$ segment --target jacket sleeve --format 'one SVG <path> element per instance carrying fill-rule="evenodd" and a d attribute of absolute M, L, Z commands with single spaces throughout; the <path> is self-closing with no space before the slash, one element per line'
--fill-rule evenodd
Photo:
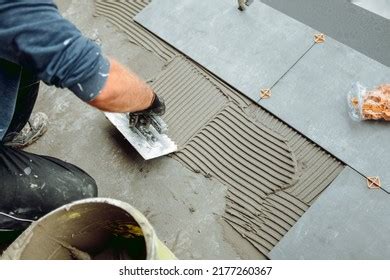
<path fill-rule="evenodd" d="M 91 101 L 99 94 L 107 79 L 109 70 L 109 62 L 103 55 L 100 47 L 89 39 L 83 36 L 79 30 L 72 24 L 61 16 L 55 4 L 50 0 L 22 0 L 18 1 L 10 0 L 0 0 L 0 57 L 20 65 L 34 72 L 38 78 L 47 84 L 63 88 L 68 88 L 84 101 Z"/>

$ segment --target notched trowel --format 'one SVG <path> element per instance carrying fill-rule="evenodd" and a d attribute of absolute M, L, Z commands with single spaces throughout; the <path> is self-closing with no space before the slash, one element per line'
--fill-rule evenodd
<path fill-rule="evenodd" d="M 106 116 L 111 122 L 134 147 L 141 155 L 146 160 L 148 160 L 172 153 L 177 151 L 177 145 L 166 135 L 167 129 L 167 124 L 158 116 L 146 116 L 133 114 L 115 113 L 105 113 Z"/>

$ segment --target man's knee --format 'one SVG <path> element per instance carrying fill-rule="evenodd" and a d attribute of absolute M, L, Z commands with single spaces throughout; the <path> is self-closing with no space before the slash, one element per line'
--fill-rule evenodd
<path fill-rule="evenodd" d="M 98 189 L 95 180 L 87 173 L 78 167 L 55 158 L 44 156 L 42 156 L 35 160 L 41 168 L 35 173 L 39 173 L 38 178 L 41 176 L 40 184 L 45 184 L 47 187 L 45 192 L 45 187 L 42 187 L 44 197 L 49 198 L 52 202 L 49 208 L 56 208 L 68 203 L 78 200 L 95 197 L 98 195 Z M 34 163 L 33 159 L 32 163 Z"/>
<path fill-rule="evenodd" d="M 98 195 L 98 190 L 96 182 L 91 176 L 84 171 L 75 166 L 68 164 L 68 168 L 58 172 L 53 179 L 58 185 L 58 190 L 62 190 L 63 198 L 71 197 L 73 200 L 77 200 L 95 197 Z M 71 167 L 73 169 L 68 169 Z"/>
<path fill-rule="evenodd" d="M 79 168 L 73 165 L 54 158 L 43 156 L 39 156 L 22 151 L 13 149 L 0 145 L 0 212 L 13 215 L 15 217 L 26 219 L 36 219 L 45 214 L 63 205 L 74 201 L 98 196 L 96 181 L 89 175 Z"/>

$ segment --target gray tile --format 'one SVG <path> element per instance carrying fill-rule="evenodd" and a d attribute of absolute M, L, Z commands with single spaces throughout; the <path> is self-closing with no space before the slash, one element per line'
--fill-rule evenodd
<path fill-rule="evenodd" d="M 261 1 L 282 12 L 318 30 L 343 43 L 390 67 L 390 38 L 389 34 L 390 26 L 390 20 L 382 16 L 388 16 L 389 11 L 387 6 L 383 2 L 390 0 L 352 0 L 362 4 L 366 7 L 369 2 L 371 10 L 374 5 L 378 6 L 381 5 L 380 15 L 376 14 L 356 5 L 352 4 L 350 0 L 261 0 Z"/>
<path fill-rule="evenodd" d="M 390 211 L 390 196 L 382 190 L 368 190 L 364 177 L 347 167 L 339 176 L 324 192 L 313 205 L 274 248 L 270 254 L 271 259 L 390 259 L 390 244 L 389 239 L 390 225 L 389 221 Z"/>
<path fill-rule="evenodd" d="M 381 16 L 385 18 L 390 20 L 390 0 L 378 0 L 374 1 L 370 0 L 351 0 L 351 4 L 352 3 L 361 7 L 365 9 Z"/>
<path fill-rule="evenodd" d="M 202 1 L 196 0 L 159 0 L 152 3 L 136 16 L 135 20 L 227 82 L 256 102 L 259 98 L 260 89 L 270 87 L 312 46 L 314 30 L 257 1 L 252 4 L 245 12 L 240 12 L 237 8 L 237 1 L 227 0 Z"/>
<path fill-rule="evenodd" d="M 380 122 L 355 122 L 348 116 L 347 95 L 353 82 L 359 81 L 368 87 L 373 87 L 385 82 L 389 82 L 390 72 L 389 68 L 327 37 L 326 44 L 316 45 L 273 89 L 272 98 L 260 100 L 260 105 L 268 110 L 335 156 L 366 176 L 380 176 L 385 185 L 390 185 L 390 150 L 388 146 L 390 135 L 390 123 Z"/>

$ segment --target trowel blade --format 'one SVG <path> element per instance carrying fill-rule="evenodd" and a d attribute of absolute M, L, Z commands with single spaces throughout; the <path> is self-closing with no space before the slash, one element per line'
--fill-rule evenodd
<path fill-rule="evenodd" d="M 118 113 L 105 113 L 105 115 L 108 119 L 121 133 L 129 142 L 140 154 L 145 160 L 147 160 L 160 157 L 177 151 L 177 146 L 166 134 L 162 134 L 156 133 L 158 139 L 152 145 L 143 137 L 129 127 L 129 120 L 126 114 Z"/>

